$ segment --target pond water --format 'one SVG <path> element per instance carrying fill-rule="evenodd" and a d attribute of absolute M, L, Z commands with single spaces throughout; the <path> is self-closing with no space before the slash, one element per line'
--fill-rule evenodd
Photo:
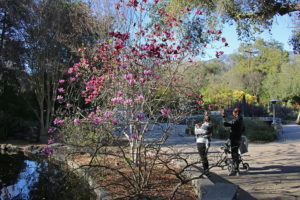
<path fill-rule="evenodd" d="M 87 184 L 83 182 L 74 175 L 63 171 L 59 167 L 44 160 L 27 157 L 22 154 L 17 154 L 9 155 L 0 153 L 0 200 L 76 200 L 89 200 L 94 198 L 87 186 Z"/>

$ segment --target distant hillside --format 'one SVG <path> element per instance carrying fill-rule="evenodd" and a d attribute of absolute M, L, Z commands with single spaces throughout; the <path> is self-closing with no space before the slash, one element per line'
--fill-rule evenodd
<path fill-rule="evenodd" d="M 231 61 L 231 54 L 223 54 L 223 55 L 219 57 L 221 58 L 215 58 L 204 62 L 213 62 L 217 60 L 220 60 L 222 64 L 223 64 L 226 69 L 231 69 L 229 68 L 233 67 L 233 63 Z"/>

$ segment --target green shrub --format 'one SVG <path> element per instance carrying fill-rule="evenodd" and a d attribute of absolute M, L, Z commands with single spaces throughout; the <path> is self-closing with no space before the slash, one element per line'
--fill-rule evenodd
<path fill-rule="evenodd" d="M 250 142 L 270 142 L 275 140 L 276 138 L 277 140 L 277 134 L 276 132 L 273 128 L 266 124 L 261 121 L 254 120 L 248 119 L 244 119 L 246 130 L 244 134 L 245 135 L 246 135 Z"/>

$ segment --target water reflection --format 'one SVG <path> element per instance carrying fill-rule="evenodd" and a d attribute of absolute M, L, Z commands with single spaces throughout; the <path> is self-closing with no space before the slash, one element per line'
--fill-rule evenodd
<path fill-rule="evenodd" d="M 50 164 L 45 161 L 26 157 L 22 154 L 16 154 L 12 155 L 4 154 L 0 154 L 0 200 L 39 200 L 44 199 L 55 200 L 80 199 L 84 200 L 93 199 L 93 198 L 85 184 L 84 184 L 73 175 L 64 173 L 56 165 Z"/>

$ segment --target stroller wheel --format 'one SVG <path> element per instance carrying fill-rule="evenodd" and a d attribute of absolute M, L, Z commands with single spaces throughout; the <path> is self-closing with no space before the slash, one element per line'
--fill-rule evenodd
<path fill-rule="evenodd" d="M 250 167 L 248 163 L 243 163 L 243 168 L 247 173 Z"/>

